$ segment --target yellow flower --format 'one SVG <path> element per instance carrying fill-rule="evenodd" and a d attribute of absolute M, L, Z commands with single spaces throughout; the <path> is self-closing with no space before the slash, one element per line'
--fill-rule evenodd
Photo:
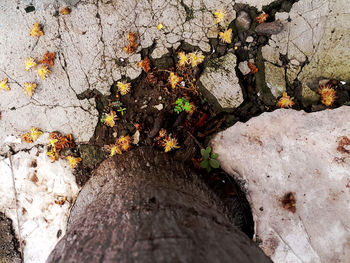
<path fill-rule="evenodd" d="M 156 30 L 160 30 L 164 28 L 163 24 L 161 23 L 159 23 L 156 28 L 158 29 Z"/>
<path fill-rule="evenodd" d="M 110 156 L 114 156 L 116 154 L 122 154 L 122 151 L 121 151 L 119 146 L 114 144 L 114 145 L 111 146 L 110 151 Z"/>
<path fill-rule="evenodd" d="M 224 11 L 218 10 L 214 11 L 213 13 L 216 19 L 216 24 L 218 24 L 224 20 L 225 15 L 226 15 Z"/>
<path fill-rule="evenodd" d="M 25 65 L 26 64 L 25 70 L 27 71 L 36 66 L 37 64 L 33 58 L 31 57 L 29 57 L 26 61 Z"/>
<path fill-rule="evenodd" d="M 115 111 L 111 111 L 110 114 L 105 114 L 102 120 L 107 126 L 114 127 L 115 123 L 116 118 L 117 119 L 116 113 Z"/>
<path fill-rule="evenodd" d="M 130 148 L 130 144 L 131 140 L 130 136 L 121 136 L 121 137 L 117 139 L 116 144 L 122 149 L 120 150 L 126 151 Z"/>
<path fill-rule="evenodd" d="M 43 65 L 39 65 L 37 72 L 38 76 L 43 80 L 47 77 L 48 77 L 48 76 L 51 72 L 48 68 L 48 67 Z"/>
<path fill-rule="evenodd" d="M 31 98 L 32 97 L 37 86 L 37 84 L 35 83 L 29 82 L 25 82 L 24 85 L 24 92 L 28 94 Z"/>
<path fill-rule="evenodd" d="M 10 89 L 8 82 L 8 78 L 4 78 L 1 82 L 0 80 L 0 90 L 2 90 L 9 91 Z"/>
<path fill-rule="evenodd" d="M 320 93 L 321 98 L 321 102 L 328 107 L 332 105 L 335 101 L 336 97 L 336 91 L 329 85 L 321 85 L 318 90 L 319 95 Z"/>
<path fill-rule="evenodd" d="M 188 63 L 189 58 L 188 57 L 184 52 L 179 52 L 178 55 L 179 60 L 178 62 L 179 66 L 183 66 Z"/>
<path fill-rule="evenodd" d="M 277 106 L 281 108 L 287 108 L 291 107 L 295 104 L 290 96 L 287 95 L 287 92 L 284 92 L 282 97 L 281 97 L 277 103 Z"/>
<path fill-rule="evenodd" d="M 131 83 L 117 82 L 117 86 L 118 90 L 119 91 L 121 95 L 125 95 L 130 91 Z"/>
<path fill-rule="evenodd" d="M 56 152 L 56 144 L 58 141 L 58 139 L 55 139 L 49 138 L 49 146 L 51 146 L 54 152 L 55 150 Z"/>
<path fill-rule="evenodd" d="M 80 161 L 81 163 L 82 159 L 78 157 L 68 156 L 65 158 L 67 159 L 69 164 L 73 169 L 76 168 L 79 163 Z"/>
<path fill-rule="evenodd" d="M 205 57 L 201 52 L 193 52 L 195 53 L 191 53 L 187 54 L 189 55 L 192 67 L 194 67 L 203 62 Z"/>
<path fill-rule="evenodd" d="M 219 36 L 221 41 L 225 43 L 231 44 L 232 38 L 232 28 L 231 28 L 227 30 L 226 30 L 223 32 L 219 32 Z"/>
<path fill-rule="evenodd" d="M 53 162 L 57 160 L 58 160 L 58 153 L 57 155 L 56 151 L 52 150 L 53 151 L 48 151 L 47 154 L 47 156 L 49 156 Z"/>
<path fill-rule="evenodd" d="M 182 77 L 178 77 L 175 73 L 171 72 L 169 77 L 169 81 L 173 89 L 174 88 L 175 88 L 180 81 L 182 81 L 183 78 Z"/>
<path fill-rule="evenodd" d="M 44 34 L 42 30 L 41 29 L 40 25 L 36 22 L 35 22 L 31 29 L 30 34 L 30 36 L 35 37 L 43 36 Z"/>
<path fill-rule="evenodd" d="M 41 132 L 38 128 L 32 127 L 30 130 L 30 136 L 33 141 L 35 141 L 43 134 L 42 131 Z"/>
<path fill-rule="evenodd" d="M 171 136 L 169 136 L 165 139 L 164 139 L 163 143 L 164 147 L 164 151 L 167 152 L 171 151 L 171 150 L 176 148 L 180 148 L 181 147 L 177 145 L 177 140 L 175 138 L 171 138 Z"/>

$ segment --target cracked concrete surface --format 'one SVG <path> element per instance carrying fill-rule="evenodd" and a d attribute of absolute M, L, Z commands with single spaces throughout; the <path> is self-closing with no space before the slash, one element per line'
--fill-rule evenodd
<path fill-rule="evenodd" d="M 271 71 L 278 71 L 282 64 L 280 59 L 280 55 L 285 56 L 289 61 L 286 66 L 286 77 L 289 83 L 298 80 L 304 85 L 312 89 L 316 89 L 321 78 L 350 81 L 349 66 L 350 68 L 350 55 L 348 43 L 350 42 L 350 7 L 347 0 L 318 0 L 314 1 L 300 0 L 294 4 L 289 13 L 277 13 L 275 18 L 282 21 L 284 25 L 284 29 L 280 34 L 272 36 L 268 45 L 262 48 L 262 53 L 268 67 L 274 69 Z M 284 72 L 280 77 L 273 74 L 266 74 L 266 81 L 269 86 L 274 86 L 274 89 L 285 90 L 285 82 L 281 83 L 281 79 L 285 78 Z"/>

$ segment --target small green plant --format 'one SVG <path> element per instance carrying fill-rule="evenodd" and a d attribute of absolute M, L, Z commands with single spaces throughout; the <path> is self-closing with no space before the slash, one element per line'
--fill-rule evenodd
<path fill-rule="evenodd" d="M 186 98 L 182 97 L 183 98 L 178 98 L 175 103 L 176 105 L 174 109 L 174 112 L 178 114 L 182 112 L 183 111 L 190 112 L 192 108 L 192 106 L 188 100 Z"/>
<path fill-rule="evenodd" d="M 117 109 L 117 112 L 120 112 L 122 116 L 124 115 L 124 111 L 126 111 L 126 108 L 124 108 L 120 106 L 119 105 L 119 109 Z"/>
<path fill-rule="evenodd" d="M 213 167 L 215 169 L 220 167 L 219 163 L 216 159 L 218 158 L 218 154 L 216 153 L 210 152 L 212 151 L 211 147 L 207 147 L 206 149 L 201 149 L 201 154 L 203 158 L 202 162 L 200 164 L 201 167 L 206 169 L 209 173 Z"/>

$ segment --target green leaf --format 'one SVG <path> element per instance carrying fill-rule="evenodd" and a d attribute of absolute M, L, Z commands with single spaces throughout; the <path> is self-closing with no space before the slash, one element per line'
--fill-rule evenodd
<path fill-rule="evenodd" d="M 209 171 L 210 173 L 211 169 L 210 164 L 206 169 L 208 173 Z"/>
<path fill-rule="evenodd" d="M 211 151 L 212 150 L 211 147 L 208 146 L 206 149 L 206 152 L 209 154 Z"/>
<path fill-rule="evenodd" d="M 203 160 L 200 164 L 200 165 L 202 168 L 206 168 L 210 167 L 208 159 Z"/>
<path fill-rule="evenodd" d="M 205 149 L 201 149 L 201 155 L 202 155 L 204 159 L 209 159 L 209 154 Z"/>
<path fill-rule="evenodd" d="M 215 168 L 219 168 L 219 166 L 220 166 L 218 161 L 214 159 L 209 159 L 209 163 L 211 167 Z"/>
<path fill-rule="evenodd" d="M 348 106 L 350 106 L 350 101 L 348 101 L 343 104 L 343 105 Z"/>
<path fill-rule="evenodd" d="M 218 158 L 218 154 L 216 153 L 212 153 L 211 158 L 213 159 L 217 159 Z"/>
<path fill-rule="evenodd" d="M 178 106 L 175 106 L 174 111 L 175 113 L 179 114 L 182 110 L 182 108 Z"/>
<path fill-rule="evenodd" d="M 192 107 L 192 105 L 187 101 L 186 101 L 183 107 L 183 109 L 187 112 L 191 111 Z"/>

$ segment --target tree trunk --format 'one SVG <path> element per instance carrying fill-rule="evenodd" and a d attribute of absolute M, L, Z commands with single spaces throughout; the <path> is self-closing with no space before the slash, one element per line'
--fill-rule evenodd
<path fill-rule="evenodd" d="M 255 244 L 236 228 L 232 224 L 223 213 L 218 200 L 198 178 L 195 173 L 181 163 L 170 158 L 169 154 L 159 153 L 149 148 L 139 148 L 133 151 L 104 161 L 95 172 L 94 176 L 86 184 L 79 195 L 72 209 L 67 232 L 51 254 L 47 262 L 179 262 L 271 262 Z"/>

